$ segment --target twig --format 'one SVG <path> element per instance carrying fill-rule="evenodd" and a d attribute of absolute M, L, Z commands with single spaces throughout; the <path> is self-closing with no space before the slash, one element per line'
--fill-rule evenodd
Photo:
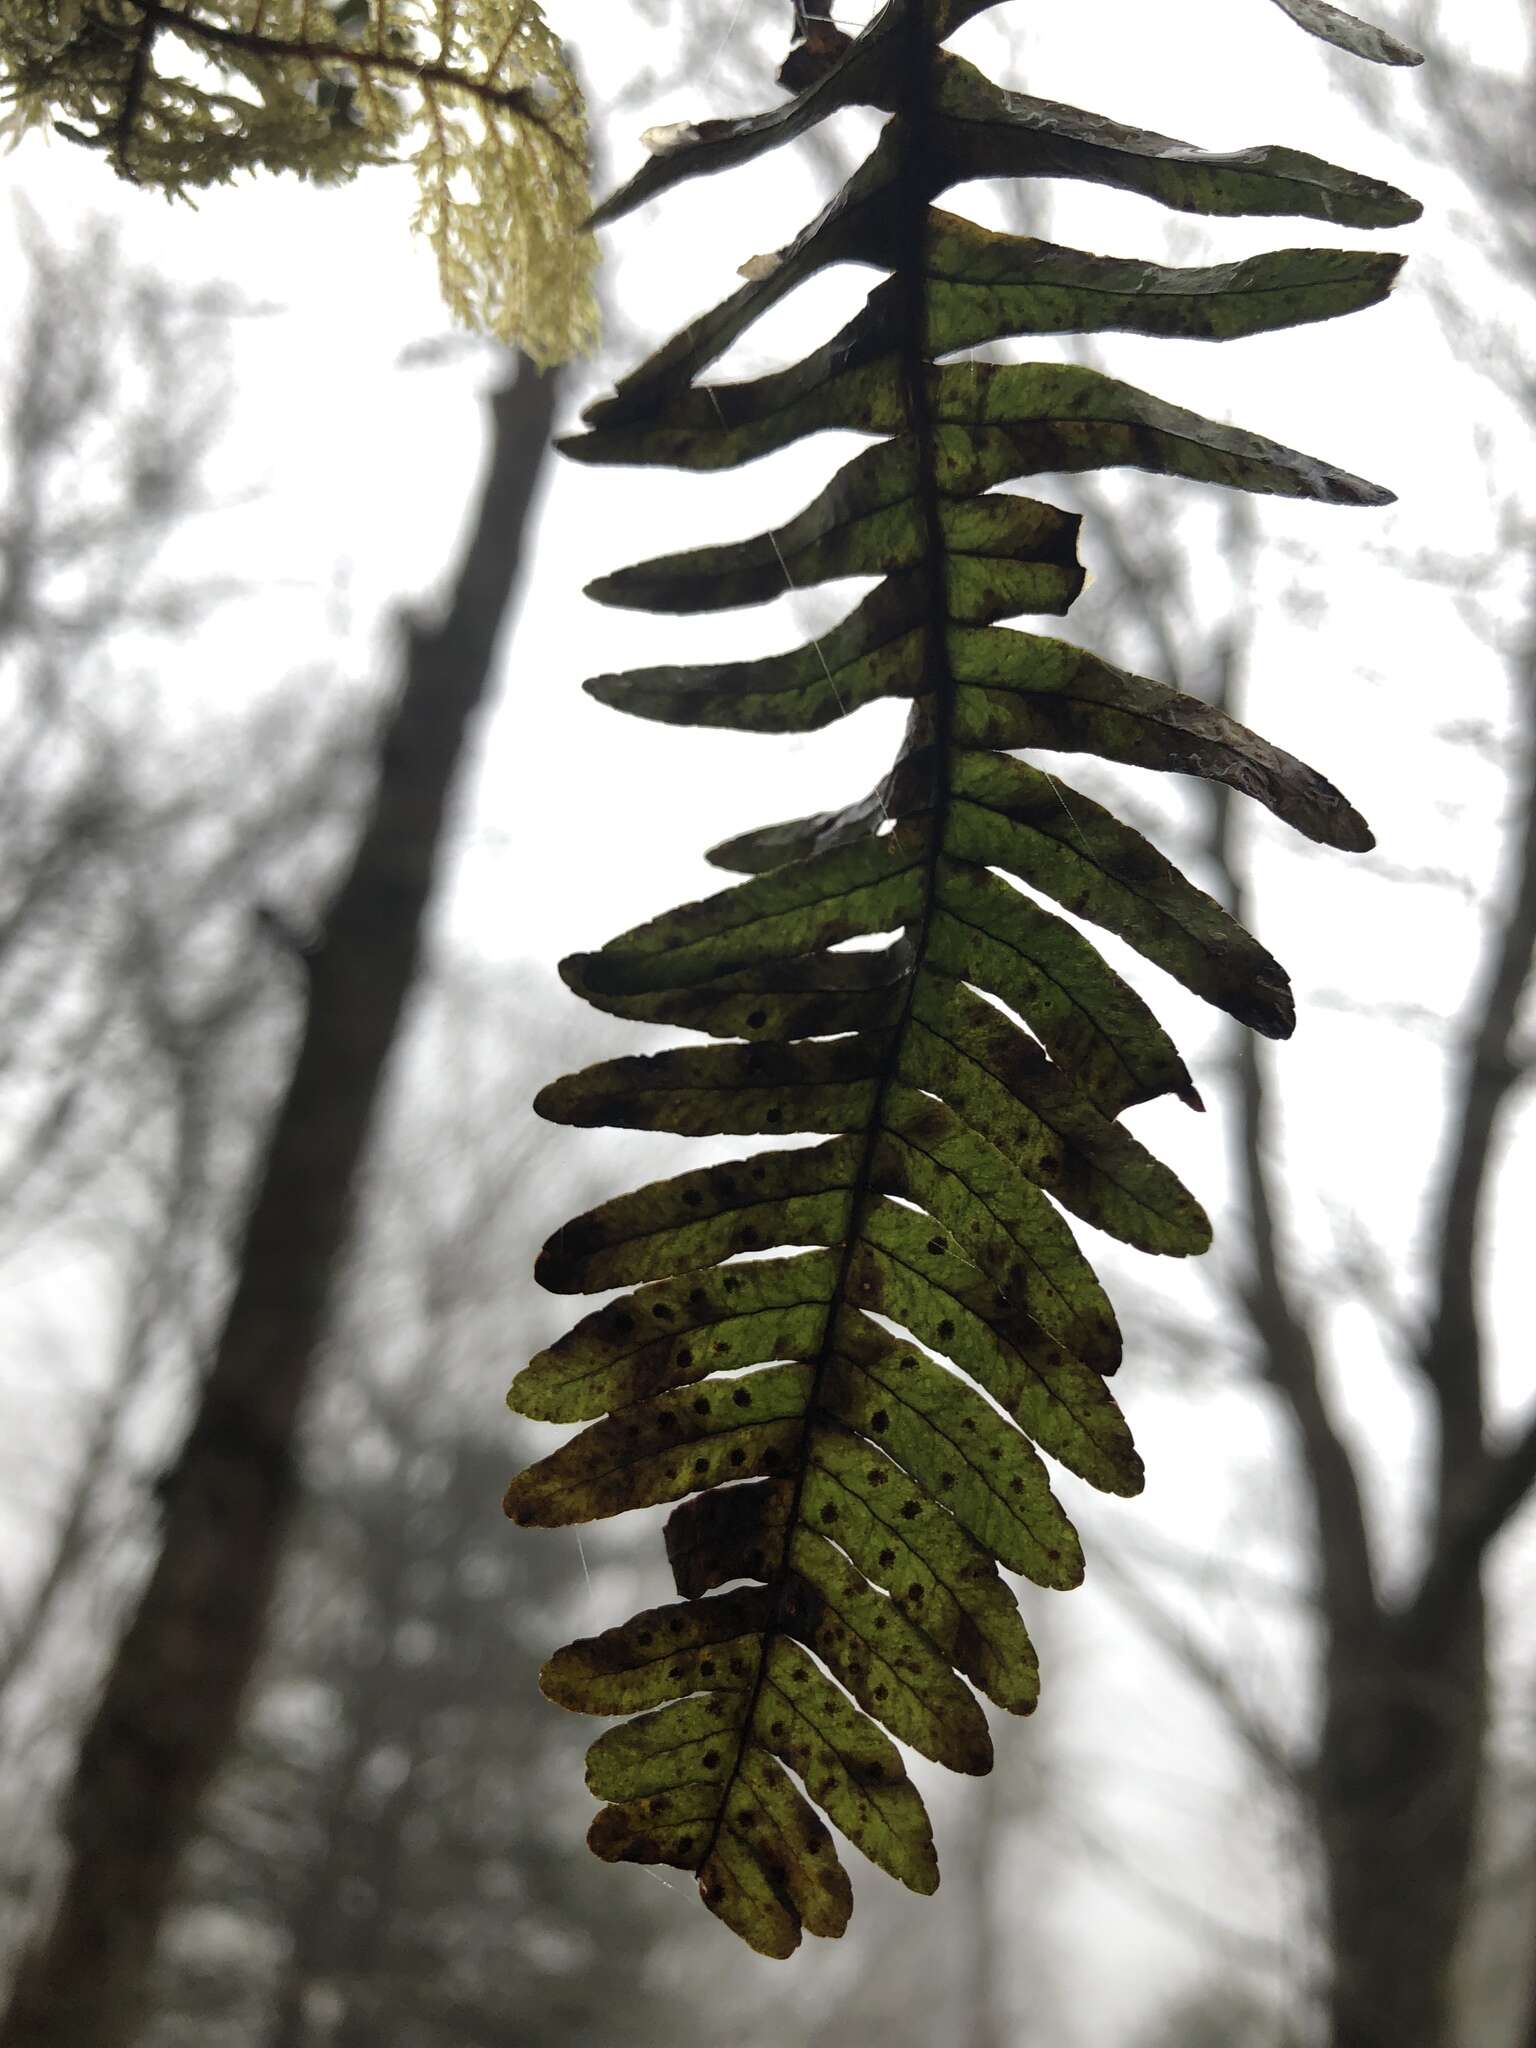
<path fill-rule="evenodd" d="M 136 38 L 130 67 L 113 135 L 112 149 L 119 174 L 130 181 L 133 177 L 129 156 L 133 124 L 143 100 L 150 73 L 150 62 L 153 45 L 162 24 L 162 10 L 157 0 L 141 0 L 143 11 Z"/>

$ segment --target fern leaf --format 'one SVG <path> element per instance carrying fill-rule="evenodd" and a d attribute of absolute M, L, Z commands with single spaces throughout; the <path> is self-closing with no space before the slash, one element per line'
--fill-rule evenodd
<path fill-rule="evenodd" d="M 1423 55 L 1377 27 L 1362 21 L 1329 4 L 1327 0 L 1274 0 L 1286 14 L 1309 33 L 1367 61 L 1400 66 L 1417 66 L 1423 62 Z"/>
<path fill-rule="evenodd" d="M 1036 1704 L 1039 1668 L 1007 1573 L 1058 1590 L 1082 1578 L 1082 1548 L 1049 1478 L 1052 1463 L 1108 1494 L 1136 1494 L 1142 1467 L 1107 1380 L 1121 1361 L 1120 1330 L 1068 1217 L 1158 1255 L 1198 1254 L 1211 1234 L 1200 1204 L 1120 1122 L 1125 1108 L 1167 1094 L 1200 1108 L 1192 1077 L 1158 1020 L 1072 919 L 1111 931 L 1183 985 L 1258 1031 L 1284 1038 L 1295 1021 L 1286 975 L 1261 945 L 1137 833 L 1014 749 L 1077 752 L 1224 781 L 1325 845 L 1363 849 L 1371 834 L 1331 783 L 1218 711 L 1061 641 L 999 624 L 1018 613 L 1064 614 L 1082 587 L 1075 516 L 1001 485 L 1112 465 L 1330 504 L 1381 505 L 1390 494 L 1327 464 L 1077 366 L 939 362 L 965 346 L 1021 334 L 1108 330 L 1225 340 L 1360 310 L 1388 294 L 1399 259 L 1303 249 L 1182 271 L 984 231 L 933 204 L 950 183 L 997 174 L 1089 178 L 1203 214 L 1295 214 L 1371 227 L 1413 218 L 1415 205 L 1387 186 L 1281 148 L 1216 155 L 996 87 L 939 45 L 986 0 L 891 0 L 862 37 L 818 50 L 803 91 L 775 114 L 670 133 L 607 219 L 689 176 L 744 161 L 856 101 L 891 115 L 870 158 L 808 231 L 589 410 L 576 459 L 709 470 L 737 466 L 828 427 L 872 437 L 802 514 L 775 531 L 622 568 L 590 587 L 607 603 L 685 614 L 760 602 L 822 580 L 878 578 L 840 626 L 801 650 L 764 659 L 602 676 L 587 686 L 601 701 L 649 719 L 768 732 L 806 732 L 884 696 L 910 704 L 901 756 L 871 794 L 839 810 L 745 831 L 710 854 L 734 883 L 562 964 L 567 985 L 598 1008 L 714 1040 L 607 1062 L 550 1084 L 535 1106 L 556 1122 L 818 1140 L 680 1174 L 603 1203 L 553 1234 L 537 1276 L 558 1292 L 627 1289 L 530 1362 L 510 1394 L 525 1415 L 588 1426 L 513 1482 L 506 1507 L 521 1525 L 555 1527 L 669 1502 L 666 1547 L 681 1600 L 556 1654 L 542 1681 L 552 1699 L 587 1714 L 634 1715 L 590 1751 L 597 1854 L 694 1870 L 709 1908 L 766 1955 L 845 1926 L 851 1898 L 826 1824 L 915 1891 L 938 1882 L 931 1832 L 895 1744 L 969 1773 L 988 1769 L 992 1746 L 977 1694 L 1016 1714 Z M 703 382 L 711 364 L 771 306 L 829 262 L 880 272 L 860 315 L 799 365 L 743 384 Z"/>

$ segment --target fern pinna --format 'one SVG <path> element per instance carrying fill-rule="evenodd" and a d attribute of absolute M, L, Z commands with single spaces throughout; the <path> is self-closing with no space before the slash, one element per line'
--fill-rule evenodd
<path fill-rule="evenodd" d="M 778 532 L 645 562 L 591 586 L 604 602 L 679 614 L 756 603 L 829 578 L 883 578 L 837 629 L 797 653 L 720 666 L 646 669 L 589 683 L 602 701 L 648 719 L 778 733 L 811 731 L 879 696 L 912 701 L 900 757 L 872 797 L 843 811 L 745 834 L 711 856 L 749 879 L 563 963 L 569 987 L 602 1010 L 727 1042 L 607 1062 L 547 1087 L 536 1107 L 553 1121 L 703 1134 L 826 1134 L 826 1142 L 690 1172 L 605 1203 L 554 1233 L 537 1274 L 554 1291 L 628 1289 L 531 1362 L 510 1397 L 525 1416 L 592 1425 L 514 1481 L 506 1505 L 519 1524 L 552 1528 L 677 1500 L 665 1537 L 680 1600 L 558 1652 L 542 1677 L 553 1701 L 624 1721 L 590 1749 L 597 1854 L 694 1870 L 706 1904 L 757 1950 L 776 1957 L 846 1926 L 852 1897 L 824 1815 L 877 1865 L 921 1893 L 939 1881 L 928 1819 L 895 1742 L 964 1773 L 990 1768 L 990 1731 L 972 1688 L 1018 1714 L 1036 1703 L 1037 1661 L 1003 1568 L 1045 1588 L 1075 1585 L 1084 1560 L 1041 1453 L 1108 1493 L 1135 1494 L 1142 1468 L 1106 1381 L 1121 1355 L 1115 1316 L 1061 1211 L 1154 1254 L 1197 1254 L 1210 1237 L 1201 1207 L 1117 1121 L 1124 1108 L 1167 1092 L 1199 1106 L 1187 1068 L 1144 1002 L 1041 897 L 1111 931 L 1247 1026 L 1283 1038 L 1294 1022 L 1286 975 L 1254 939 L 1135 832 L 1014 750 L 1077 751 L 1226 781 L 1326 845 L 1369 847 L 1365 824 L 1324 779 L 1214 709 L 1057 639 L 999 627 L 1006 616 L 1065 613 L 1082 587 L 1075 516 L 1000 486 L 1022 477 L 1116 465 L 1333 504 L 1381 505 L 1390 494 L 1268 440 L 1203 419 L 1084 367 L 945 360 L 1002 337 L 1112 329 L 1218 340 L 1330 317 L 1383 299 L 1400 265 L 1396 256 L 1296 249 L 1202 270 L 1110 259 L 986 230 L 932 203 L 955 182 L 1002 175 L 1086 178 L 1206 215 L 1293 214 L 1369 228 L 1413 220 L 1417 206 L 1392 188 L 1280 147 L 1218 155 L 997 87 L 941 44 L 993 0 L 892 0 L 856 40 L 811 20 L 786 72 L 798 95 L 776 113 L 675 131 L 597 218 L 609 220 L 682 178 L 744 161 L 852 102 L 890 114 L 874 153 L 810 228 L 591 409 L 577 459 L 707 469 L 740 464 L 823 427 L 879 436 Z M 886 273 L 847 328 L 794 368 L 742 384 L 697 381 L 757 316 L 829 263 Z M 1313 33 L 1389 62 L 1411 55 L 1316 0 L 1276 0 Z"/>

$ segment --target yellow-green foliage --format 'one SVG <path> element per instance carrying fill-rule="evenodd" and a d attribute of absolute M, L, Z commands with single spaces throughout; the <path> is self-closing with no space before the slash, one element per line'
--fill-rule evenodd
<path fill-rule="evenodd" d="M 457 317 L 549 363 L 582 351 L 594 339 L 593 244 L 581 226 L 589 210 L 584 104 L 561 44 L 535 0 L 340 0 L 198 0 L 186 7 L 147 0 L 0 0 L 0 89 L 12 103 L 11 128 L 49 124 L 72 140 L 103 150 L 121 176 L 178 194 L 265 167 L 336 182 L 371 164 L 411 159 L 421 182 L 416 224 L 433 241 L 445 298 Z"/>

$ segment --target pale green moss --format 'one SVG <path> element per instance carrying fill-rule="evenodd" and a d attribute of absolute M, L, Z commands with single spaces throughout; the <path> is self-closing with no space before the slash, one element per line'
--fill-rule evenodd
<path fill-rule="evenodd" d="M 590 209 L 584 102 L 560 43 L 535 0 L 349 0 L 334 8 L 312 0 L 201 0 L 188 7 L 129 0 L 0 0 L 0 91 L 10 103 L 9 129 L 44 126 L 105 153 L 119 174 L 177 195 L 264 168 L 335 183 L 372 164 L 410 160 L 421 184 L 416 223 L 434 245 L 445 299 L 456 317 L 548 364 L 584 351 L 595 339 L 594 246 L 582 226 Z"/>

